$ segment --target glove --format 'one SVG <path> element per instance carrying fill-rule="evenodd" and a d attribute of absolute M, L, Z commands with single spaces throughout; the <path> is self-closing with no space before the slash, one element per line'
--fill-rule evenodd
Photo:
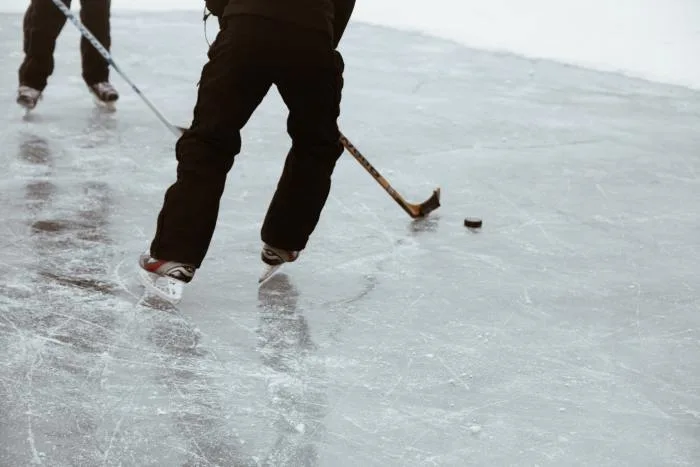
<path fill-rule="evenodd" d="M 228 0 L 205 0 L 206 7 L 212 14 L 218 18 L 221 18 L 228 3 Z"/>

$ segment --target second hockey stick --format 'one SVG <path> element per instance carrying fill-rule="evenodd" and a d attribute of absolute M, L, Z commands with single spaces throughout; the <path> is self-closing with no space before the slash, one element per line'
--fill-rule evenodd
<path fill-rule="evenodd" d="M 80 21 L 61 0 L 52 0 L 56 6 L 76 27 L 79 31 L 95 48 L 102 56 L 122 77 L 165 125 L 176 136 L 180 136 L 180 130 L 169 122 L 165 117 L 146 97 L 121 69 L 117 66 L 109 52 L 105 48 L 96 38 Z"/>

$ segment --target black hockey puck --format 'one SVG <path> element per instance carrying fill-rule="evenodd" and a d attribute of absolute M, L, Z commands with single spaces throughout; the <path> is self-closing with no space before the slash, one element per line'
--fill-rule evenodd
<path fill-rule="evenodd" d="M 464 221 L 464 226 L 470 228 L 480 228 L 482 225 L 482 220 L 478 218 L 465 218 Z"/>

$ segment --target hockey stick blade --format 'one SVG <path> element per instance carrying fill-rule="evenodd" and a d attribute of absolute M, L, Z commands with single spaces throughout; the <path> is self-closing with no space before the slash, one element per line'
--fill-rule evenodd
<path fill-rule="evenodd" d="M 411 212 L 410 213 L 411 218 L 421 218 L 427 216 L 431 212 L 437 209 L 441 206 L 440 201 L 440 189 L 438 186 L 433 192 L 429 199 L 418 205 L 407 203 Z"/>

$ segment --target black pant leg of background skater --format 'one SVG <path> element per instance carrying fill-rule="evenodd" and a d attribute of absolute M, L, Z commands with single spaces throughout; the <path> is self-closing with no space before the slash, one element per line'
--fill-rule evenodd
<path fill-rule="evenodd" d="M 340 112 L 344 65 L 341 54 L 333 50 L 332 43 L 324 35 L 311 31 L 299 35 L 299 44 L 290 43 L 290 47 L 301 47 L 286 55 L 296 58 L 284 64 L 276 83 L 279 91 L 289 110 L 287 127 L 292 142 L 278 186 L 268 209 L 261 231 L 262 240 L 272 246 L 289 250 L 301 250 L 305 248 L 310 236 L 316 227 L 330 191 L 332 174 L 336 163 L 343 151 L 337 122 Z"/>
<path fill-rule="evenodd" d="M 110 16 L 111 0 L 81 0 L 81 9 L 80 13 L 81 21 L 85 26 L 105 48 L 109 51 L 111 46 L 110 21 Z M 82 37 L 80 45 L 82 65 L 82 77 L 87 85 L 90 85 L 109 80 L 109 64 L 86 38 Z"/>
<path fill-rule="evenodd" d="M 212 239 L 218 215 L 220 199 L 223 193 L 227 175 L 241 147 L 240 131 L 267 93 L 272 83 L 267 65 L 269 53 L 266 45 L 275 34 L 276 22 L 254 17 L 230 17 L 226 26 L 218 35 L 209 52 L 209 60 L 202 71 L 192 125 L 176 143 L 176 154 L 178 162 L 177 180 L 166 192 L 163 206 L 158 218 L 156 235 L 151 245 L 151 255 L 157 259 L 182 262 L 200 267 Z"/>
<path fill-rule="evenodd" d="M 23 45 L 25 57 L 19 69 L 19 83 L 40 90 L 46 88 L 48 77 L 54 72 L 54 53 L 57 39 L 66 21 L 65 15 L 55 6 L 51 0 L 32 0 L 25 14 L 23 22 L 23 32 L 24 36 Z M 69 7 L 71 0 L 62 0 Z"/>

